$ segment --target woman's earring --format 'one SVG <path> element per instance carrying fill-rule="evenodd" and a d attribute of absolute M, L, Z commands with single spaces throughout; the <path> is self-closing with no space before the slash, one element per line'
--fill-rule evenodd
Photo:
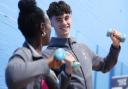
<path fill-rule="evenodd" d="M 46 32 L 43 32 L 42 35 L 42 37 L 45 37 L 46 36 Z"/>

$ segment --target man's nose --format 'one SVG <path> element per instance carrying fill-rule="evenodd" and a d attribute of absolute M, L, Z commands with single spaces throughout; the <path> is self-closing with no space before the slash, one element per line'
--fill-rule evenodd
<path fill-rule="evenodd" d="M 63 19 L 62 22 L 63 25 L 66 25 L 67 22 Z"/>

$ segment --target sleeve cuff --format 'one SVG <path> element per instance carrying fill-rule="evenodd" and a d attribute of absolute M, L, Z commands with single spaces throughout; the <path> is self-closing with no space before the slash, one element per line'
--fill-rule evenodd
<path fill-rule="evenodd" d="M 63 74 L 68 78 L 71 79 L 71 74 L 69 74 L 64 71 L 63 70 Z"/>
<path fill-rule="evenodd" d="M 118 48 L 112 45 L 111 44 L 111 48 L 115 50 L 120 50 L 121 48 L 121 46 L 118 47 Z"/>

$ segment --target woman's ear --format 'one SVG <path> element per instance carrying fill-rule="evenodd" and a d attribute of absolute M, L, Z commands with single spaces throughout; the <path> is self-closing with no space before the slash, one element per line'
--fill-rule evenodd
<path fill-rule="evenodd" d="M 40 25 L 41 30 L 45 29 L 45 25 L 46 24 L 42 23 Z"/>
<path fill-rule="evenodd" d="M 40 26 L 41 30 L 41 34 L 43 38 L 44 37 L 46 36 L 45 28 L 45 24 L 43 23 L 42 22 Z"/>

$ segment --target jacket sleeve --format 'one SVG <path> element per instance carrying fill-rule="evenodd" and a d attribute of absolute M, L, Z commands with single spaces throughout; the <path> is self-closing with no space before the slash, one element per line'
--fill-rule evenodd
<path fill-rule="evenodd" d="M 24 57 L 25 58 L 26 57 L 15 55 L 14 53 L 13 57 L 11 57 L 9 62 L 5 71 L 6 82 L 8 87 L 11 87 L 11 89 L 16 89 L 14 88 L 18 89 L 15 87 L 22 88 L 20 87 L 25 87 L 28 83 L 29 82 L 33 81 L 37 77 L 41 75 L 45 75 L 49 73 L 49 68 L 47 64 L 44 60 L 30 61 L 25 61 Z M 22 52 L 21 54 L 23 54 Z"/>
<path fill-rule="evenodd" d="M 103 73 L 107 72 L 114 67 L 115 64 L 117 63 L 118 57 L 121 47 L 117 48 L 116 48 L 112 45 L 111 44 L 110 50 L 108 54 L 105 58 L 102 58 L 94 54 L 93 55 L 92 66 L 93 64 L 92 68 L 97 71 L 102 71 Z"/>

